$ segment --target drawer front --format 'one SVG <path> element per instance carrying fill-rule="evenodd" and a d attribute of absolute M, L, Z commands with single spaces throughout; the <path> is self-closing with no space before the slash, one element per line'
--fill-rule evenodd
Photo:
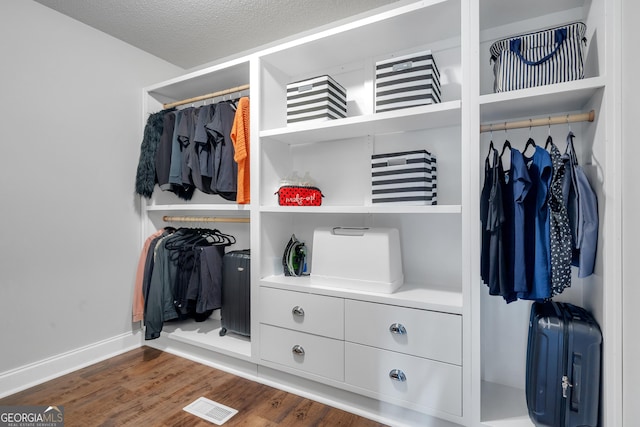
<path fill-rule="evenodd" d="M 292 291 L 283 290 L 265 287 L 260 287 L 260 303 L 261 309 L 260 322 L 267 324 L 338 339 L 344 339 L 344 302 L 343 298 L 337 298 Z"/>
<path fill-rule="evenodd" d="M 462 367 L 454 365 L 397 353 L 347 342 L 345 346 L 345 379 L 346 383 L 374 392 L 382 398 L 386 396 L 408 402 L 422 407 L 441 411 L 458 416 L 462 416 Z"/>
<path fill-rule="evenodd" d="M 460 315 L 408 308 L 351 300 L 345 300 L 345 339 L 348 341 L 454 364 L 461 365 L 462 355 L 462 320 Z"/>
<path fill-rule="evenodd" d="M 344 342 L 342 341 L 261 324 L 260 329 L 260 345 L 261 359 L 313 374 L 339 381 L 344 381 Z"/>

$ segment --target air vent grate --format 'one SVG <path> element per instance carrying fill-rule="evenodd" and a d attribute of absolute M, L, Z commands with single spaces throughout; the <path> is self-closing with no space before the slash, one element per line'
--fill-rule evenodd
<path fill-rule="evenodd" d="M 183 408 L 185 411 L 204 419 L 217 425 L 222 425 L 237 413 L 238 411 L 234 409 L 213 401 L 204 397 L 200 397 L 194 402 Z"/>

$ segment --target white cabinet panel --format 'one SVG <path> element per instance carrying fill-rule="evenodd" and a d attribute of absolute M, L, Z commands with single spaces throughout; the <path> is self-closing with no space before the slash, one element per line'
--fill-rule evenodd
<path fill-rule="evenodd" d="M 260 322 L 272 325 L 339 339 L 344 339 L 344 299 L 283 290 L 265 287 L 260 287 L 260 309 Z"/>
<path fill-rule="evenodd" d="M 401 400 L 427 408 L 446 412 L 455 415 L 462 415 L 462 367 L 412 356 L 401 354 L 347 342 L 345 346 L 345 381 L 349 384 L 362 388 L 380 395 Z"/>
<path fill-rule="evenodd" d="M 344 381 L 344 341 L 337 340 L 261 324 L 260 329 L 260 349 L 261 359 L 283 365 L 292 368 L 339 381 Z"/>
<path fill-rule="evenodd" d="M 462 358 L 462 316 L 432 311 L 412 309 L 389 305 L 372 303 L 354 300 L 345 300 L 345 339 L 349 341 L 437 360 L 460 365 Z"/>

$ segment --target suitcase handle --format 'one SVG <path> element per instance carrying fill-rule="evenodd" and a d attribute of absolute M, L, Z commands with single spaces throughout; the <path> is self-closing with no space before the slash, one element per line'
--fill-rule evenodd
<path fill-rule="evenodd" d="M 571 410 L 578 411 L 580 404 L 580 388 L 582 380 L 581 377 L 581 369 L 582 365 L 581 361 L 582 357 L 579 355 L 574 353 L 573 362 L 573 381 L 571 394 L 570 405 Z"/>
<path fill-rule="evenodd" d="M 302 307 L 298 306 L 295 306 L 292 310 L 292 314 L 295 316 L 304 317 L 305 313 Z"/>

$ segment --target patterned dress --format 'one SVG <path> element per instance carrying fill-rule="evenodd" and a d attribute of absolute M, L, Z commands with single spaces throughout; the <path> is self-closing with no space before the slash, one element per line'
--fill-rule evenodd
<path fill-rule="evenodd" d="M 563 292 L 563 290 L 571 285 L 572 238 L 567 209 L 563 200 L 562 184 L 564 179 L 565 171 L 565 166 L 560 152 L 549 135 L 546 144 L 550 153 L 553 167 L 553 175 L 550 187 L 549 201 L 550 221 L 551 278 L 551 295 L 552 297 Z"/>

